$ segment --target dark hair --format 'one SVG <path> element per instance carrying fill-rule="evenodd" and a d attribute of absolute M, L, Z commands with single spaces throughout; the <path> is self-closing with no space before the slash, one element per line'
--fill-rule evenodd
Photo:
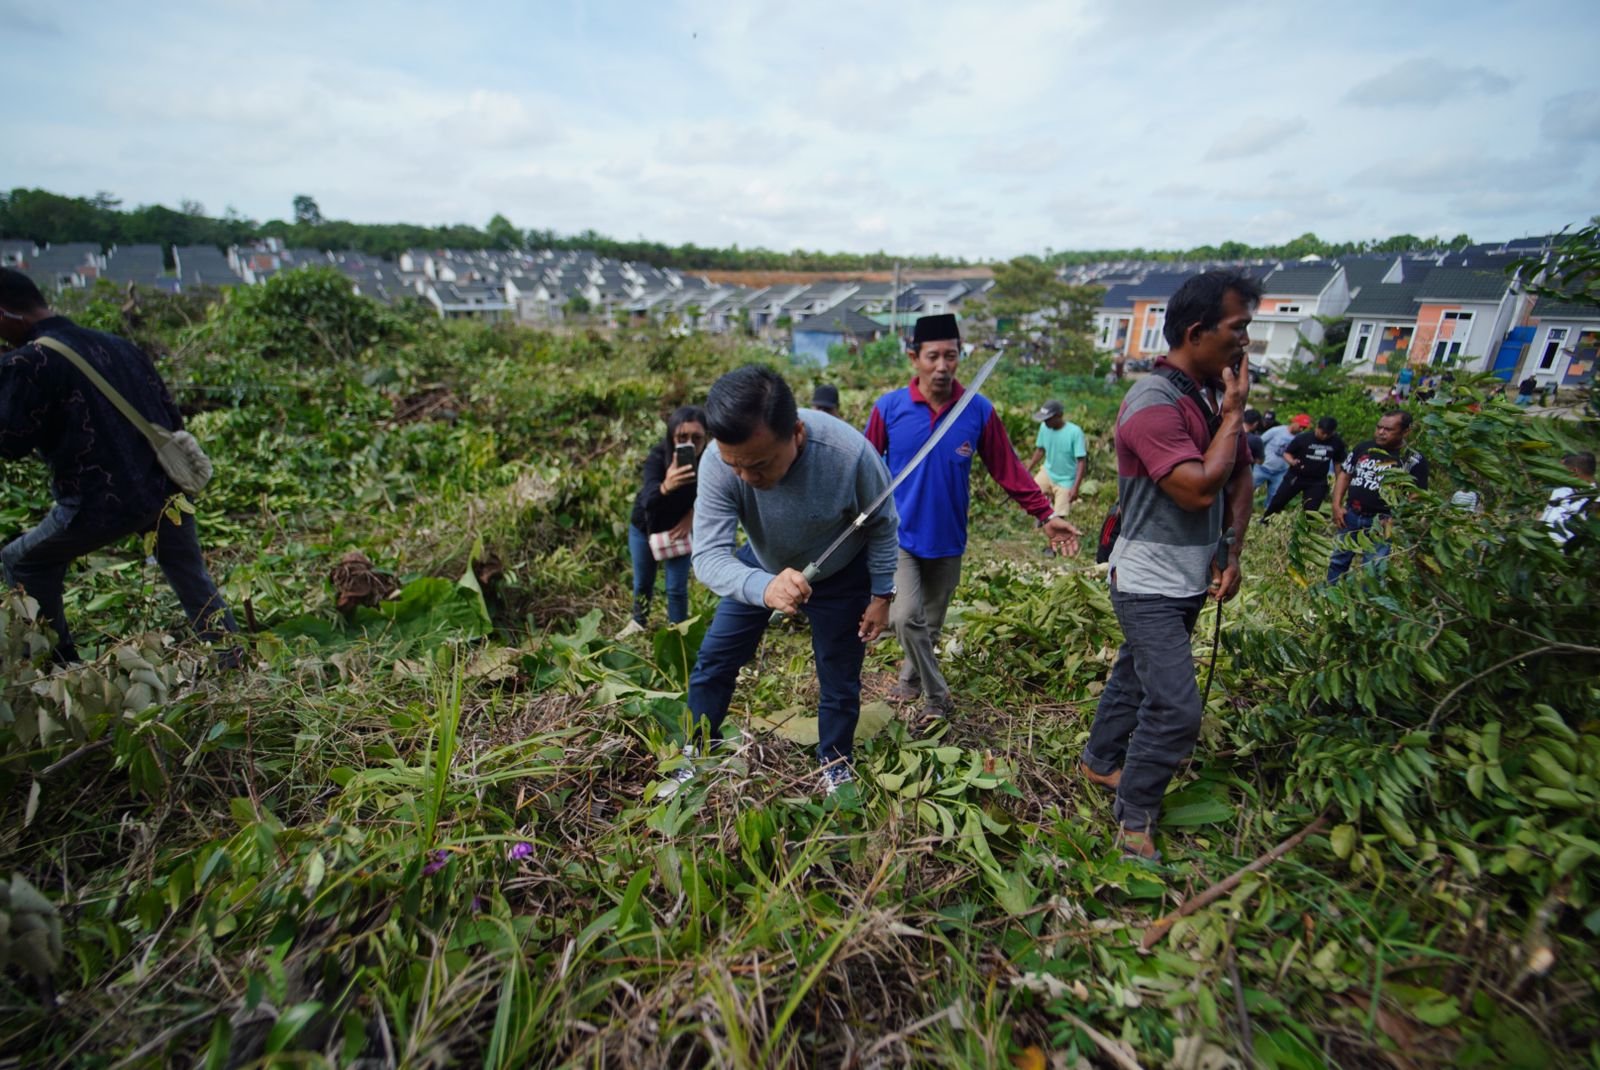
<path fill-rule="evenodd" d="M 670 455 L 675 445 L 675 436 L 678 429 L 682 424 L 690 422 L 700 423 L 703 427 L 707 427 L 707 418 L 705 410 L 701 407 L 692 405 L 685 405 L 676 409 L 667 417 L 666 424 L 665 446 Z"/>
<path fill-rule="evenodd" d="M 1592 478 L 1596 473 L 1596 456 L 1591 450 L 1566 454 L 1563 458 L 1564 463 L 1582 474 Z"/>
<path fill-rule="evenodd" d="M 1403 433 L 1409 431 L 1413 423 L 1413 418 L 1411 412 L 1401 409 L 1396 409 L 1383 413 L 1380 417 L 1380 421 L 1388 418 L 1392 416 L 1398 416 L 1400 421 L 1400 429 Z"/>
<path fill-rule="evenodd" d="M 1254 424 L 1258 424 L 1262 422 L 1262 417 L 1260 412 L 1253 408 L 1248 408 L 1243 411 L 1242 417 L 1243 423 L 1247 425 Z"/>
<path fill-rule="evenodd" d="M 1334 433 L 1337 429 L 1338 425 L 1336 418 L 1329 416 L 1324 416 L 1317 421 L 1317 425 L 1318 429 L 1330 434 Z"/>
<path fill-rule="evenodd" d="M 750 364 L 726 373 L 713 384 L 707 396 L 705 408 L 708 430 L 718 442 L 734 445 L 745 443 L 764 424 L 780 442 L 792 438 L 797 418 L 797 406 L 790 387 L 776 371 L 766 365 Z"/>
<path fill-rule="evenodd" d="M 40 310 L 49 306 L 36 284 L 26 275 L 10 268 L 0 268 L 0 306 L 15 312 L 28 312 Z"/>
<path fill-rule="evenodd" d="M 1168 302 L 1163 332 L 1169 347 L 1176 348 L 1184 342 L 1190 327 L 1199 326 L 1203 332 L 1212 330 L 1222 321 L 1224 296 L 1231 291 L 1252 308 L 1258 304 L 1263 294 L 1260 284 L 1248 276 L 1233 271 L 1215 270 L 1196 275 L 1186 280 Z"/>

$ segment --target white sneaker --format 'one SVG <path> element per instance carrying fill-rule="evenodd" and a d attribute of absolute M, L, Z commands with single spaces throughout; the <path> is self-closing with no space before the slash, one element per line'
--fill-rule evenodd
<path fill-rule="evenodd" d="M 616 639 L 619 640 L 626 639 L 645 631 L 645 628 L 638 621 L 630 619 L 627 625 L 617 634 Z"/>
<path fill-rule="evenodd" d="M 656 798 L 670 798 L 697 775 L 693 763 L 697 755 L 696 748 L 692 745 L 684 745 L 681 752 L 685 763 L 669 774 L 666 783 L 657 789 Z"/>
<path fill-rule="evenodd" d="M 836 761 L 822 768 L 820 772 L 820 778 L 823 791 L 825 797 L 831 797 L 846 785 L 853 782 L 854 778 L 848 764 L 842 761 Z"/>

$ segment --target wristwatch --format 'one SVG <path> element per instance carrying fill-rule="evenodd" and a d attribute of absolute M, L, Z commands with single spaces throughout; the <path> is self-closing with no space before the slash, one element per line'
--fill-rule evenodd
<path fill-rule="evenodd" d="M 891 604 L 897 595 L 897 588 L 891 588 L 887 594 L 876 594 L 872 595 L 872 599 L 880 599 Z"/>

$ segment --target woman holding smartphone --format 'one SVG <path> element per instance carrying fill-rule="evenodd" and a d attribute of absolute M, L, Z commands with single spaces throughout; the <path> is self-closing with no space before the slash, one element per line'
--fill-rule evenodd
<path fill-rule="evenodd" d="M 672 624 L 687 619 L 690 566 L 689 535 L 692 527 L 698 461 L 708 442 L 705 411 L 698 406 L 683 406 L 668 416 L 665 439 L 653 447 L 642 464 L 642 485 L 636 497 L 629 528 L 629 545 L 633 566 L 633 597 L 632 620 L 621 634 L 630 636 L 646 629 L 659 566 L 665 571 L 668 619 Z"/>

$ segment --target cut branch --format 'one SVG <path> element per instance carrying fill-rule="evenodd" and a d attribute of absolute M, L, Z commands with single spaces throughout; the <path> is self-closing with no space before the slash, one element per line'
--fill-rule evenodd
<path fill-rule="evenodd" d="M 1191 915 L 1230 892 L 1249 874 L 1262 870 L 1292 850 L 1308 837 L 1321 830 L 1326 825 L 1327 815 L 1326 810 L 1304 828 L 1221 881 L 1212 885 L 1199 894 L 1187 900 L 1175 911 L 1159 920 L 1147 930 L 1141 942 L 1141 950 L 1150 951 L 1179 919 Z"/>

